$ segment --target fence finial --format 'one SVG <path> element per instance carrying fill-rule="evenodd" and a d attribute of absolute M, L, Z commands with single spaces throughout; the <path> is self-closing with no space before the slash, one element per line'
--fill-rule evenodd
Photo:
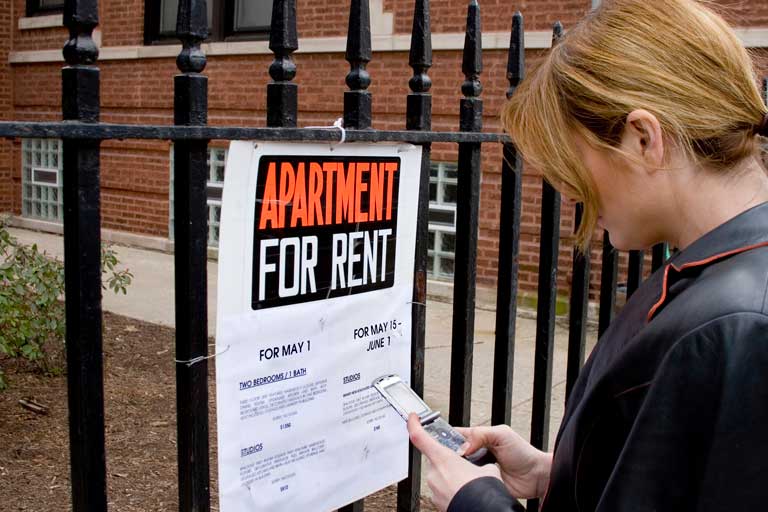
<path fill-rule="evenodd" d="M 414 74 L 409 82 L 409 86 L 412 91 L 418 93 L 428 92 L 430 90 L 432 83 L 430 78 L 427 74 L 428 69 L 432 66 L 432 54 L 429 0 L 416 0 L 415 4 L 409 58 L 409 65 L 413 68 Z"/>
<path fill-rule="evenodd" d="M 98 57 L 99 51 L 92 37 L 92 32 L 98 24 L 98 0 L 71 0 L 65 2 L 63 20 L 64 24 L 69 30 L 69 38 L 63 48 L 63 55 L 65 60 L 70 66 L 81 65 L 89 65 L 95 63 Z"/>
<path fill-rule="evenodd" d="M 269 47 L 274 53 L 275 57 L 269 68 L 269 73 L 274 82 L 267 85 L 267 125 L 271 127 L 296 127 L 298 112 L 297 100 L 298 92 L 298 85 L 291 82 L 295 76 L 297 68 L 292 58 L 292 53 L 298 49 L 298 41 L 296 23 L 296 0 L 274 0 L 272 12 Z"/>
<path fill-rule="evenodd" d="M 553 24 L 553 28 L 552 47 L 559 43 L 562 38 L 564 34 L 564 28 L 562 23 L 558 20 Z"/>
<path fill-rule="evenodd" d="M 344 93 L 344 125 L 348 128 L 365 129 L 371 127 L 371 96 L 367 89 L 372 81 L 366 67 L 367 63 L 371 61 L 371 40 L 369 0 L 352 0 L 351 5 L 345 57 L 351 68 L 345 79 L 346 83 L 350 90 Z"/>
<path fill-rule="evenodd" d="M 406 130 L 431 130 L 431 98 L 429 91 L 433 83 L 427 73 L 432 64 L 432 52 L 430 18 L 430 7 L 429 0 L 415 0 L 409 58 L 409 64 L 413 70 L 413 75 L 409 81 L 409 86 L 412 92 L 407 96 L 406 123 Z"/>
<path fill-rule="evenodd" d="M 513 16 L 507 67 L 507 76 L 510 86 L 507 90 L 506 97 L 511 98 L 517 87 L 523 79 L 525 74 L 525 58 L 524 29 L 523 16 L 518 10 Z"/>
<path fill-rule="evenodd" d="M 183 48 L 177 57 L 177 67 L 183 73 L 201 73 L 205 67 L 207 62 L 206 56 L 199 46 L 208 36 L 208 26 L 206 0 L 179 0 L 176 29 L 177 36 L 182 43 Z"/>
<path fill-rule="evenodd" d="M 480 19 L 480 9 L 477 0 L 471 0 L 468 9 L 463 56 L 462 71 L 465 76 L 465 80 L 461 89 L 463 94 L 467 97 L 478 97 L 482 91 L 482 87 L 479 80 L 479 76 L 482 70 L 482 49 Z"/>

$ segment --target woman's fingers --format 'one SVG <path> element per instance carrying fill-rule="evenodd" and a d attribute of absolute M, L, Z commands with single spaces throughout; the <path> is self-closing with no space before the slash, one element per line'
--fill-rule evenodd
<path fill-rule="evenodd" d="M 494 435 L 494 427 L 471 427 L 467 428 L 463 427 L 456 427 L 456 429 L 460 434 L 464 436 L 467 441 L 467 445 L 465 447 L 464 454 L 467 455 L 474 453 L 478 449 L 485 447 L 489 449 L 493 446 L 495 438 Z"/>
<path fill-rule="evenodd" d="M 422 426 L 416 414 L 413 413 L 409 415 L 407 425 L 411 442 L 416 448 L 434 464 L 448 456 L 454 455 L 454 452 L 441 444 L 430 435 Z"/>

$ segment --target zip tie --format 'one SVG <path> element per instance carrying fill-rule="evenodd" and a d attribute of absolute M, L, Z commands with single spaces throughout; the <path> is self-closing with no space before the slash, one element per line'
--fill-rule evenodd
<path fill-rule="evenodd" d="M 188 368 L 202 361 L 216 357 L 223 354 L 228 351 L 231 347 L 231 345 L 227 345 L 222 351 L 206 356 L 200 356 L 193 358 L 189 360 L 182 360 L 174 359 L 175 363 L 185 364 Z"/>
<path fill-rule="evenodd" d="M 414 304 L 426 307 L 427 305 L 427 304 L 420 302 L 414 301 L 410 301 L 406 303 L 409 304 Z"/>
<path fill-rule="evenodd" d="M 344 143 L 346 139 L 346 133 L 345 129 L 343 125 L 343 118 L 341 117 L 337 119 L 332 125 L 328 126 L 307 126 L 306 129 L 333 129 L 335 128 L 340 130 L 340 139 L 338 143 L 331 143 L 331 149 L 336 146 L 340 145 Z"/>

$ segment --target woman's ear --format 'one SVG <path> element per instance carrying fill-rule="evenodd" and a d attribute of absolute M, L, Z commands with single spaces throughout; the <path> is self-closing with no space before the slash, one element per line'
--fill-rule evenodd
<path fill-rule="evenodd" d="M 622 146 L 644 161 L 653 169 L 657 169 L 663 167 L 665 148 L 660 124 L 656 116 L 645 110 L 639 109 L 628 113 L 622 141 Z"/>

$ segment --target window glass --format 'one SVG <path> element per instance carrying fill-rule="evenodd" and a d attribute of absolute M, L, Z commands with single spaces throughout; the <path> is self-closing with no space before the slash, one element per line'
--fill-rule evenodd
<path fill-rule="evenodd" d="M 174 34 L 176 29 L 176 25 L 178 6 L 178 0 L 164 0 L 161 2 L 160 23 L 160 34 Z"/>
<path fill-rule="evenodd" d="M 441 239 L 442 245 L 440 250 L 447 253 L 455 253 L 455 238 L 456 240 L 455 234 L 446 233 L 442 233 Z"/>
<path fill-rule="evenodd" d="M 262 29 L 270 26 L 271 21 L 272 1 L 235 0 L 235 3 L 233 28 L 235 32 L 242 31 L 252 31 Z"/>
<path fill-rule="evenodd" d="M 161 0 L 159 28 L 160 35 L 165 36 L 174 36 L 176 32 L 176 25 L 179 0 Z M 210 30 L 213 14 L 213 4 L 215 0 L 209 0 L 207 3 L 207 19 L 209 28 Z"/>
<path fill-rule="evenodd" d="M 444 257 L 440 259 L 440 272 L 441 276 L 445 277 L 449 276 L 453 276 L 454 272 L 454 260 Z"/>
<path fill-rule="evenodd" d="M 457 185 L 454 183 L 445 183 L 443 186 L 443 202 L 454 204 L 457 202 Z"/>

